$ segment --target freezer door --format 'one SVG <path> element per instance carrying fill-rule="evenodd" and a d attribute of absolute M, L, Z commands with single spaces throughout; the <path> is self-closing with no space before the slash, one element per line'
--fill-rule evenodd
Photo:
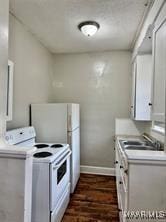
<path fill-rule="evenodd" d="M 68 131 L 72 131 L 79 127 L 80 125 L 80 113 L 79 104 L 68 104 Z"/>
<path fill-rule="evenodd" d="M 78 127 L 77 129 L 71 132 L 70 131 L 68 135 L 69 139 L 69 143 L 72 151 L 71 160 L 71 193 L 73 193 L 77 183 L 80 176 L 80 130 Z"/>
<path fill-rule="evenodd" d="M 36 133 L 36 138 L 37 142 L 61 143 L 66 143 L 67 141 L 67 104 L 53 104 L 49 103 L 51 104 L 32 104 L 31 107 L 31 125 L 35 127 Z"/>

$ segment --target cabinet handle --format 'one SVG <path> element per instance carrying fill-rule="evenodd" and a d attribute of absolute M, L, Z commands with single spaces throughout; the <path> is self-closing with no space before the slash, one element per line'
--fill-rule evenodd
<path fill-rule="evenodd" d="M 120 169 L 124 168 L 122 167 L 124 166 L 120 166 Z"/>
<path fill-rule="evenodd" d="M 118 161 L 115 161 L 115 164 L 118 164 Z"/>
<path fill-rule="evenodd" d="M 128 170 L 127 169 L 123 171 L 125 172 L 123 173 L 128 174 Z"/>
<path fill-rule="evenodd" d="M 131 108 L 134 108 L 134 106 L 131 106 Z"/>
<path fill-rule="evenodd" d="M 117 210 L 120 212 L 123 210 L 119 209 Z"/>
<path fill-rule="evenodd" d="M 122 181 L 119 181 L 119 184 L 122 184 Z"/>
<path fill-rule="evenodd" d="M 152 106 L 152 103 L 147 104 L 150 106 Z"/>

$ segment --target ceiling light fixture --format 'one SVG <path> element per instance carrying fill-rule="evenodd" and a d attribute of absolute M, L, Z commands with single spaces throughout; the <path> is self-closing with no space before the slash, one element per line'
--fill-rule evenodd
<path fill-rule="evenodd" d="M 79 29 L 84 35 L 89 37 L 95 35 L 98 30 L 100 27 L 100 26 L 97 22 L 93 21 L 87 21 L 80 23 L 78 26 Z"/>

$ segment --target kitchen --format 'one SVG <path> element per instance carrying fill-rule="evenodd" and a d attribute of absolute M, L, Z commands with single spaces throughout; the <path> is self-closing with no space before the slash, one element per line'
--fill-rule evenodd
<path fill-rule="evenodd" d="M 71 103 L 80 105 L 80 165 L 81 176 L 74 194 L 71 196 L 69 206 L 64 217 L 64 221 L 126 221 L 125 212 L 139 211 L 143 210 L 165 211 L 166 199 L 164 187 L 166 186 L 165 155 L 163 150 L 165 138 L 165 61 L 166 51 L 164 38 L 166 9 L 166 0 L 123 0 L 85 1 L 66 0 L 60 1 L 46 0 L 9 0 L 1 0 L 0 21 L 1 38 L 0 49 L 0 82 L 1 86 L 0 105 L 0 125 L 1 147 L 0 157 L 1 173 L 0 191 L 3 195 L 0 201 L 0 221 L 7 222 L 14 222 L 31 221 L 31 199 L 28 194 L 33 193 L 33 188 L 31 178 L 32 159 L 34 148 L 26 150 L 13 146 L 8 147 L 4 139 L 6 132 L 14 129 L 32 126 L 30 119 L 30 104 L 60 103 L 67 104 Z M 100 209 L 98 214 L 93 208 L 95 203 L 91 203 L 91 193 L 102 189 L 102 181 L 109 180 L 103 185 L 115 194 L 108 194 L 109 199 L 116 195 L 115 179 L 116 174 L 117 194 L 118 199 L 113 206 L 105 203 L 103 197 L 97 198 L 98 192 L 93 196 Z M 148 134 L 155 144 L 160 143 L 160 148 L 156 151 L 139 150 L 140 146 L 133 151 L 125 147 L 123 142 L 130 140 L 138 142 L 146 140 Z M 88 20 L 97 33 L 90 37 L 84 32 L 80 24 L 85 25 Z M 76 205 L 80 200 L 76 196 L 88 189 L 93 192 L 86 194 L 83 210 Z M 12 62 L 13 78 L 8 82 L 6 77 L 8 59 Z M 5 161 L 4 154 L 5 150 L 11 160 L 10 151 L 15 157 L 10 164 Z M 6 94 L 6 84 L 11 84 L 10 93 Z M 101 181 L 94 191 L 90 189 L 95 185 L 95 181 Z M 6 100 L 8 103 L 9 115 L 6 119 Z M 140 220 L 133 217 L 133 221 L 147 221 L 146 219 Z M 148 197 L 146 201 L 140 197 L 144 195 Z M 103 205 L 108 211 L 100 210 Z M 88 205 L 92 213 L 88 215 Z M 113 183 L 114 188 L 110 187 L 109 183 Z M 28 209 L 28 213 L 24 213 L 24 209 Z M 139 137 L 145 133 L 145 138 Z M 119 164 L 122 158 L 124 164 Z M 27 186 L 23 181 L 29 181 Z M 58 221 L 58 219 L 52 219 L 52 222 Z M 16 201 L 19 207 L 14 206 Z M 37 136 L 39 131 L 35 128 Z M 137 145 L 132 144 L 131 149 Z M 74 204 L 76 211 L 72 210 Z M 10 174 L 10 179 L 5 177 Z M 60 141 L 48 141 L 59 143 Z M 19 187 L 15 193 L 15 187 Z M 133 173 L 138 176 L 132 177 Z M 138 179 L 142 177 L 142 181 Z"/>

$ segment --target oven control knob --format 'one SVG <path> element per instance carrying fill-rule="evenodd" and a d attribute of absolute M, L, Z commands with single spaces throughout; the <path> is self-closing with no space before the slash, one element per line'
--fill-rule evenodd
<path fill-rule="evenodd" d="M 8 141 L 9 140 L 9 136 L 7 136 L 4 138 Z"/>
<path fill-rule="evenodd" d="M 11 141 L 13 138 L 13 136 L 11 134 L 10 137 Z"/>

